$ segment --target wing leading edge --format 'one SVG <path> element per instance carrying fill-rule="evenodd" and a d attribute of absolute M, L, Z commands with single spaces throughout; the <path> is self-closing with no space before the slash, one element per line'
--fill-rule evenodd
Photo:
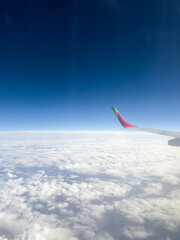
<path fill-rule="evenodd" d="M 170 131 L 164 130 L 150 129 L 144 128 L 140 128 L 131 124 L 127 122 L 117 110 L 116 108 L 112 107 L 113 110 L 118 119 L 123 127 L 125 128 L 134 130 L 147 132 L 166 136 L 175 137 L 167 142 L 169 143 L 167 144 L 174 146 L 179 146 L 180 148 L 180 132 Z"/>

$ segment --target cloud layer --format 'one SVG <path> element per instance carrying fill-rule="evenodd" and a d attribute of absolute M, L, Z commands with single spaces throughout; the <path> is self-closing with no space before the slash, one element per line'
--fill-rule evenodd
<path fill-rule="evenodd" d="M 45 133 L 27 132 L 25 133 L 0 133 L 0 236 L 0 240 L 8 239 L 49 240 L 60 239 L 101 240 L 122 239 L 120 240 L 135 239 L 180 239 L 180 149 L 167 145 L 167 138 L 140 133 L 94 132 L 57 132 Z"/>

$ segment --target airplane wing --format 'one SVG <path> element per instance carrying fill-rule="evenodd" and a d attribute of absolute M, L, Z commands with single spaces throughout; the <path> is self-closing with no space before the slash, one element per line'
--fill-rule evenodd
<path fill-rule="evenodd" d="M 164 130 L 150 129 L 144 128 L 140 128 L 129 123 L 125 120 L 117 110 L 116 108 L 112 107 L 112 108 L 114 112 L 121 124 L 124 128 L 134 130 L 147 132 L 156 134 L 163 135 L 167 136 L 174 137 L 174 138 L 168 141 L 168 144 L 174 146 L 180 146 L 180 132 L 170 131 Z"/>

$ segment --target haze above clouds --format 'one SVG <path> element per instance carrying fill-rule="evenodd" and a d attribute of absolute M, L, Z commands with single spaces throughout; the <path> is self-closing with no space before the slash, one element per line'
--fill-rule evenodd
<path fill-rule="evenodd" d="M 167 145 L 167 138 L 148 134 L 123 132 L 17 132 L 12 133 L 0 133 L 0 240 L 11 239 L 47 240 L 60 239 L 66 240 L 85 239 L 107 240 L 116 239 L 126 240 L 131 239 L 180 239 L 180 149 Z"/>

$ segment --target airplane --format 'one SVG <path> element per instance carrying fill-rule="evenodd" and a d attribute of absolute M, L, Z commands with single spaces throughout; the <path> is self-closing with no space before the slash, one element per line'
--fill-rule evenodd
<path fill-rule="evenodd" d="M 179 147 L 180 147 L 180 132 L 170 131 L 164 130 L 148 129 L 144 128 L 140 128 L 129 123 L 125 120 L 117 110 L 116 108 L 112 107 L 112 109 L 114 112 L 116 116 L 120 122 L 121 124 L 124 128 L 134 130 L 147 132 L 156 134 L 168 136 L 173 137 L 173 138 L 168 141 L 168 145 Z"/>

